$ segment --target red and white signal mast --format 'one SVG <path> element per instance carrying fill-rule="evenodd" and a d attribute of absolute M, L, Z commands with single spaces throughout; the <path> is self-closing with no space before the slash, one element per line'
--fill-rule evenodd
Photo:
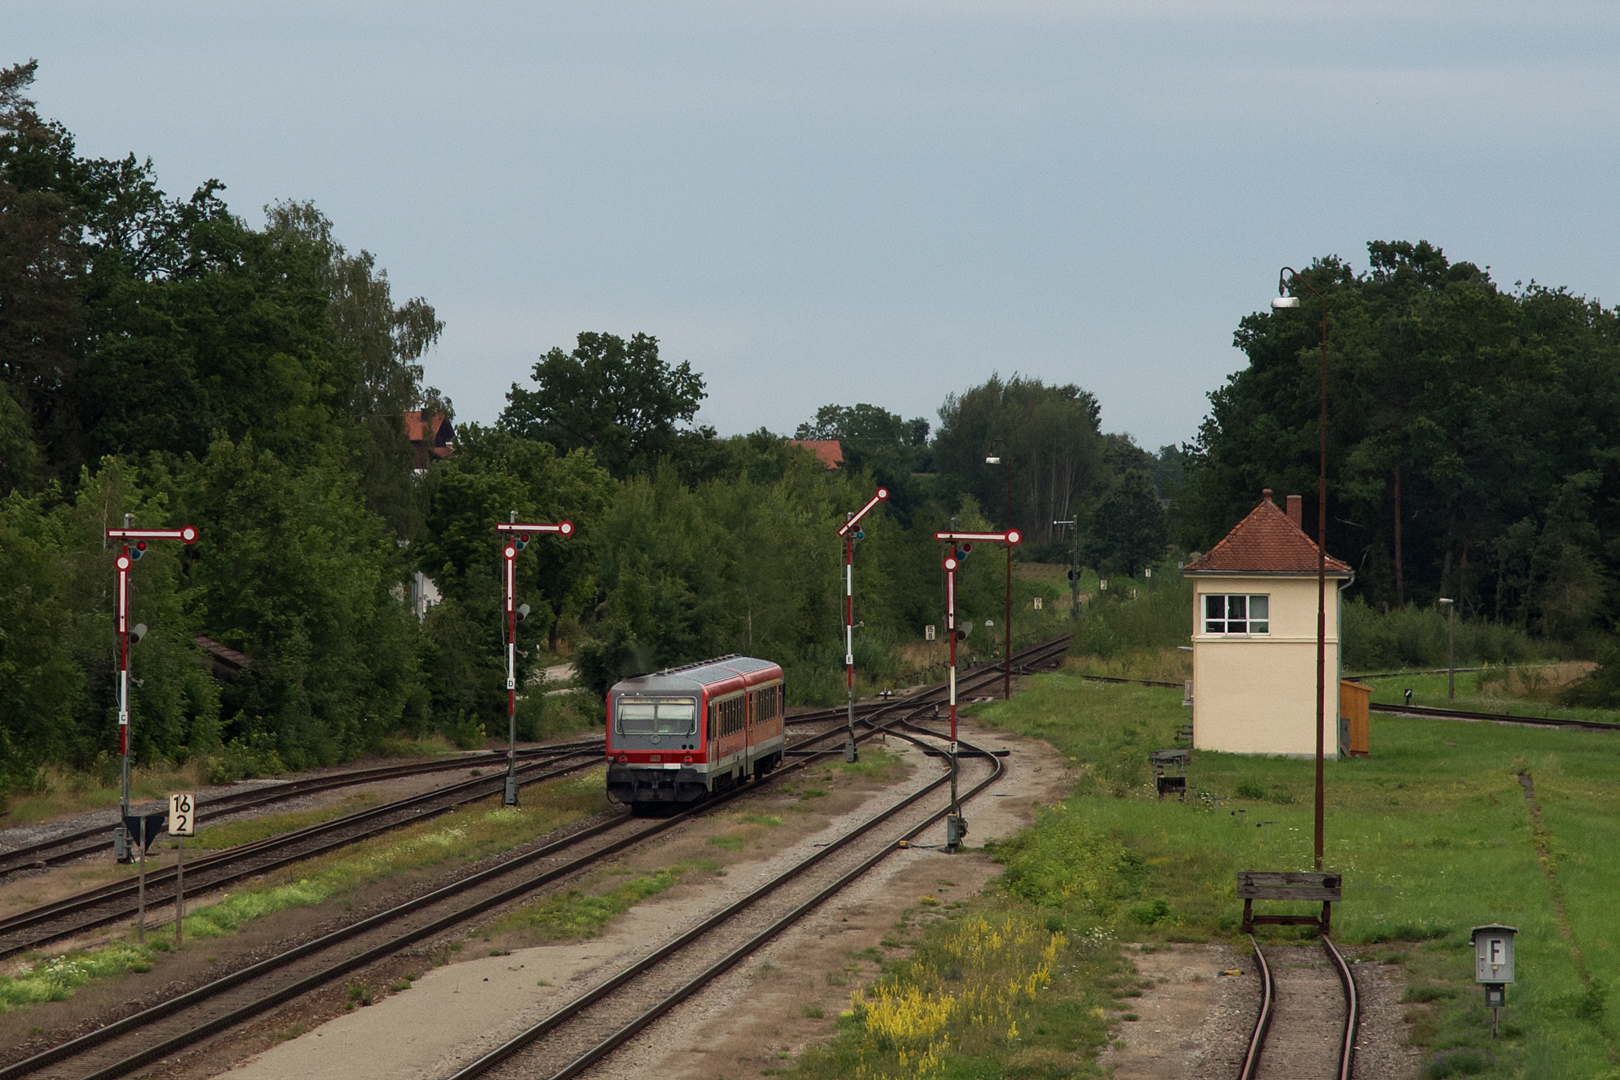
<path fill-rule="evenodd" d="M 575 530 L 573 523 L 566 521 L 555 524 L 516 522 L 517 512 L 513 510 L 508 523 L 496 523 L 497 533 L 510 534 L 502 544 L 506 628 L 507 688 L 509 692 L 509 732 L 508 769 L 505 786 L 504 806 L 518 806 L 518 787 L 515 763 L 515 700 L 517 685 L 516 644 L 516 627 L 530 612 L 530 605 L 515 605 L 515 558 L 530 543 L 532 534 L 572 536 Z"/>
<path fill-rule="evenodd" d="M 934 539 L 951 543 L 952 547 L 943 561 L 946 577 L 946 629 L 950 644 L 949 694 L 951 806 L 947 819 L 947 852 L 955 852 L 966 834 L 967 825 L 961 814 L 957 788 L 958 769 L 956 649 L 959 638 L 964 636 L 956 626 L 956 575 L 962 561 L 971 552 L 973 543 L 989 542 L 1017 546 L 1021 541 L 1021 532 L 1010 529 L 1005 532 L 936 532 Z"/>
<path fill-rule="evenodd" d="M 132 565 L 145 554 L 150 540 L 177 539 L 189 546 L 196 542 L 199 534 L 196 527 L 189 525 L 176 529 L 137 529 L 133 527 L 133 514 L 124 514 L 124 527 L 105 530 L 106 542 L 122 541 L 122 548 L 115 561 L 116 573 L 115 622 L 119 643 L 118 712 L 121 764 L 121 820 L 114 833 L 114 850 L 117 861 L 127 863 L 134 860 L 127 823 L 130 818 L 130 773 L 131 767 L 129 729 L 130 719 L 130 644 L 139 642 L 148 631 L 144 623 L 130 627 L 130 604 L 129 575 Z"/>
<path fill-rule="evenodd" d="M 838 535 L 845 540 L 846 578 L 846 662 L 848 721 L 848 731 L 845 750 L 846 761 L 852 763 L 858 760 L 858 751 L 855 739 L 854 722 L 853 667 L 853 541 L 864 538 L 864 531 L 858 528 L 858 523 L 881 502 L 887 500 L 890 493 L 886 487 L 880 487 L 872 498 L 858 511 L 850 515 L 848 519 L 838 530 Z"/>

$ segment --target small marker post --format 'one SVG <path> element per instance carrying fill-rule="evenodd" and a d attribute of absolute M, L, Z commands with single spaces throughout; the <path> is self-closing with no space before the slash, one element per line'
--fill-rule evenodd
<path fill-rule="evenodd" d="M 191 793 L 174 793 L 169 796 L 169 809 L 168 832 L 177 839 L 175 946 L 176 950 L 181 946 L 183 938 L 184 889 L 183 884 L 183 838 L 195 835 L 195 795 Z"/>

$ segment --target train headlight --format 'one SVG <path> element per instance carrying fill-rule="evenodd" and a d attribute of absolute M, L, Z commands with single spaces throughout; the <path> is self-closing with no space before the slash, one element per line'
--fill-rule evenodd
<path fill-rule="evenodd" d="M 619 764 L 623 764 L 628 763 L 628 756 L 624 754 L 620 754 L 617 760 Z"/>
<path fill-rule="evenodd" d="M 683 763 L 689 765 L 693 763 L 693 757 L 688 754 L 683 759 Z"/>

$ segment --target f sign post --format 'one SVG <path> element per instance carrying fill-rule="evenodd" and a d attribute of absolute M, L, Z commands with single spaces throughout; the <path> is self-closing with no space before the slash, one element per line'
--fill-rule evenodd
<path fill-rule="evenodd" d="M 847 706 L 848 727 L 845 751 L 846 762 L 857 762 L 858 756 L 854 728 L 853 661 L 853 573 L 852 564 L 854 540 L 864 538 L 864 531 L 858 528 L 858 523 L 881 502 L 887 499 L 890 493 L 887 488 L 880 487 L 872 498 L 858 511 L 850 515 L 847 521 L 838 529 L 838 535 L 845 541 L 845 554 L 846 602 L 845 606 Z"/>
<path fill-rule="evenodd" d="M 145 635 L 144 623 L 131 628 L 129 578 L 131 566 L 143 556 L 150 540 L 177 539 L 187 546 L 195 544 L 199 535 L 197 528 L 189 525 L 176 529 L 137 529 L 133 527 L 133 515 L 125 514 L 123 528 L 106 529 L 106 542 L 122 541 L 121 550 L 115 561 L 116 573 L 115 622 L 118 639 L 119 665 L 117 693 L 121 765 L 121 820 L 114 833 L 114 849 L 117 862 L 128 863 L 135 859 L 130 840 L 130 687 L 129 646 Z"/>
<path fill-rule="evenodd" d="M 950 734 L 949 744 L 951 789 L 949 813 L 947 817 L 947 852 L 955 853 L 967 831 L 967 825 L 961 813 L 957 791 L 958 767 L 957 710 L 957 673 L 956 642 L 964 635 L 956 626 L 956 575 L 962 561 L 971 551 L 974 542 L 1005 543 L 1009 548 L 1021 543 L 1021 533 L 1015 529 L 1002 533 L 980 532 L 936 532 L 934 539 L 951 543 L 952 547 L 944 560 L 946 579 L 946 630 L 950 643 L 950 665 L 948 679 Z"/>
<path fill-rule="evenodd" d="M 504 535 L 502 551 L 506 634 L 507 686 L 509 693 L 509 730 L 508 769 L 505 786 L 504 806 L 518 806 L 518 786 L 515 763 L 515 698 L 517 686 L 517 673 L 515 640 L 517 624 L 527 616 L 530 610 L 528 605 L 517 606 L 515 600 L 515 560 L 519 552 L 527 547 L 533 534 L 572 536 L 575 530 L 573 523 L 566 521 L 554 524 L 516 522 L 517 512 L 513 510 L 509 523 L 496 523 L 496 531 Z"/>

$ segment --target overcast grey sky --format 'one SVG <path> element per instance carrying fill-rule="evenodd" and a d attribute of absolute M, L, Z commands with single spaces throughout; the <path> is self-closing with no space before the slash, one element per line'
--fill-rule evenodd
<path fill-rule="evenodd" d="M 427 371 L 467 419 L 490 422 L 539 354 L 586 329 L 657 334 L 669 361 L 690 360 L 710 386 L 700 419 L 727 435 L 763 427 L 786 433 L 822 404 L 868 402 L 933 421 L 943 397 L 999 371 L 1079 384 L 1099 395 L 1105 425 L 1153 447 L 1193 436 L 1211 390 L 1243 362 L 1230 340 L 1238 320 L 1273 294 L 1278 267 L 1332 252 L 1363 268 L 1368 239 L 1427 239 L 1511 282 L 1534 279 L 1613 303 L 1620 299 L 1615 176 L 1620 175 L 1620 4 L 1547 2 L 1081 2 L 635 3 L 85 3 L 0 0 L 0 64 L 39 59 L 35 98 L 94 155 L 150 154 L 167 191 L 183 195 L 211 176 L 225 181 L 231 207 L 257 225 L 272 199 L 312 199 L 332 218 L 345 245 L 374 251 L 400 296 L 425 295 L 448 325 Z"/>

